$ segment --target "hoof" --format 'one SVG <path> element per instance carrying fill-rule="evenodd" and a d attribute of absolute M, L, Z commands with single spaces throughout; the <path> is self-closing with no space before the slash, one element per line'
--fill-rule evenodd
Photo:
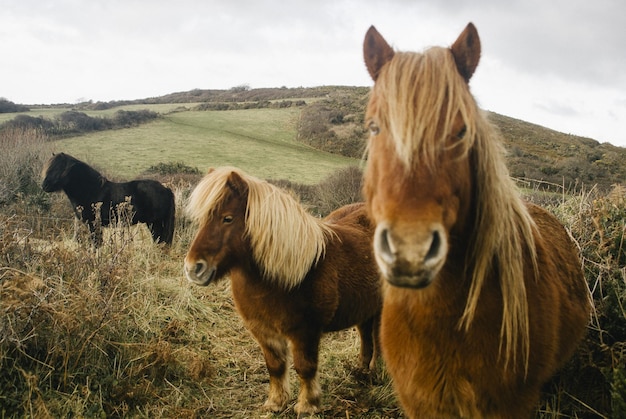
<path fill-rule="evenodd" d="M 309 418 L 313 416 L 320 411 L 319 406 L 310 404 L 308 403 L 298 402 L 294 409 L 297 414 L 297 418 Z"/>
<path fill-rule="evenodd" d="M 268 411 L 275 413 L 278 413 L 285 409 L 285 404 L 278 403 L 269 399 L 263 404 L 262 409 Z"/>

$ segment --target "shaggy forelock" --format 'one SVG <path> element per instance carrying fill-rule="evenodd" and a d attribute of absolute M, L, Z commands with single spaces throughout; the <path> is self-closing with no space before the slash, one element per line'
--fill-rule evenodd
<path fill-rule="evenodd" d="M 190 217 L 201 225 L 206 224 L 218 209 L 228 193 L 227 181 L 231 173 L 236 172 L 248 185 L 248 194 L 246 214 L 246 234 L 251 243 L 254 258 L 263 272 L 265 278 L 278 284 L 286 289 L 290 289 L 296 286 L 303 280 L 307 273 L 323 256 L 328 235 L 333 234 L 332 230 L 319 219 L 308 213 L 291 194 L 267 182 L 248 175 L 235 167 L 224 167 L 215 170 L 204 177 L 191 194 L 185 211 Z"/>

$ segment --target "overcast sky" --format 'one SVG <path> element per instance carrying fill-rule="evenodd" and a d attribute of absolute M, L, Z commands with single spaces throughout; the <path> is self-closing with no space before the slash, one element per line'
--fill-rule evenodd
<path fill-rule="evenodd" d="M 562 131 L 626 147 L 626 1 L 620 0 L 429 0 L 115 0 L 0 0 L 0 97 L 23 104 L 74 103 L 87 100 L 102 101 L 145 98 L 194 89 L 225 89 L 246 84 L 252 88 L 334 85 L 372 86 L 362 59 L 362 39 L 372 23 L 395 49 L 419 51 L 434 45 L 450 46 L 470 20 L 476 25 L 482 42 L 482 59 L 470 85 L 479 105 L 485 109 Z"/>

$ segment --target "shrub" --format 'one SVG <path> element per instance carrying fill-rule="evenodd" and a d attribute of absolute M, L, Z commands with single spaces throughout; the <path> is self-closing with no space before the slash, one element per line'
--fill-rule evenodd
<path fill-rule="evenodd" d="M 159 114 L 153 111 L 147 110 L 134 111 L 118 110 L 114 115 L 113 119 L 112 117 L 113 125 L 117 128 L 124 128 L 138 125 L 144 123 L 148 122 L 159 117 Z"/>
<path fill-rule="evenodd" d="M 0 289 L 0 363 L 3 372 L 0 376 L 0 411 L 9 417 L 125 417 L 131 412 L 136 413 L 168 393 L 167 383 L 188 382 L 200 386 L 212 373 L 207 342 L 192 324 L 192 319 L 200 319 L 211 313 L 176 282 L 150 279 L 158 272 L 165 278 L 161 249 L 151 244 L 146 232 L 146 241 L 137 236 L 115 236 L 116 229 L 98 252 L 46 240 L 18 237 L 11 220 L 0 221 L 0 254 L 2 262 Z M 181 406 L 171 406 L 170 414 L 162 413 L 163 417 L 179 417 Z M 135 274 L 129 277 L 126 270 L 131 267 Z"/>
<path fill-rule="evenodd" d="M 27 106 L 21 105 L 16 104 L 4 98 L 0 98 L 0 113 L 26 112 L 30 110 Z"/>
<path fill-rule="evenodd" d="M 67 134 L 72 133 L 77 133 L 95 131 L 110 129 L 113 125 L 110 119 L 91 117 L 84 113 L 75 111 L 68 111 L 61 114 L 57 119 L 57 123 L 60 131 Z"/>
<path fill-rule="evenodd" d="M 344 169 L 339 169 L 320 182 L 317 188 L 317 199 L 316 206 L 319 213 L 325 216 L 334 210 L 342 206 L 357 202 L 362 201 L 361 187 L 363 175 L 361 169 L 355 166 L 351 166 Z"/>
<path fill-rule="evenodd" d="M 2 124 L 2 131 L 20 130 L 25 131 L 34 130 L 41 131 L 47 134 L 55 133 L 56 129 L 55 125 L 53 122 L 42 117 L 35 117 L 27 115 L 17 115 L 16 117 Z"/>
<path fill-rule="evenodd" d="M 187 165 L 182 162 L 169 162 L 167 163 L 159 163 L 155 165 L 150 166 L 146 171 L 146 173 L 153 174 L 161 175 L 186 174 L 201 174 L 200 170 L 196 167 L 192 167 Z"/>
<path fill-rule="evenodd" d="M 297 136 L 298 140 L 318 149 L 332 153 L 355 158 L 361 158 L 365 148 L 366 131 L 363 127 L 363 119 L 361 106 L 365 106 L 363 97 L 352 98 L 348 97 L 341 97 L 323 100 L 306 106 L 302 110 L 297 129 Z"/>
<path fill-rule="evenodd" d="M 43 117 L 34 117 L 27 115 L 18 115 L 13 119 L 6 122 L 0 125 L 0 131 L 11 130 L 39 130 L 49 137 L 74 135 L 88 132 L 119 128 L 124 128 L 134 126 L 148 122 L 159 117 L 158 113 L 149 110 L 131 111 L 119 110 L 110 118 L 92 117 L 84 113 L 76 111 L 68 111 L 61 114 L 53 120 L 49 120 Z"/>

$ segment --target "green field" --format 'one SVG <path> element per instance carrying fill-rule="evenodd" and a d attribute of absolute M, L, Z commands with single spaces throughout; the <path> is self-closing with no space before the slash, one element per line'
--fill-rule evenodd
<path fill-rule="evenodd" d="M 133 128 L 103 131 L 56 141 L 54 145 L 55 151 L 68 153 L 98 167 L 113 179 L 122 180 L 139 176 L 149 167 L 158 163 L 180 162 L 204 171 L 211 167 L 226 165 L 237 166 L 254 175 L 265 178 L 284 179 L 310 184 L 316 183 L 338 169 L 351 165 L 359 165 L 361 161 L 319 151 L 296 141 L 296 126 L 300 112 L 299 108 L 258 109 L 227 111 L 187 111 L 165 114 L 157 121 Z M 164 111 L 157 105 L 143 105 L 142 109 Z M 106 115 L 114 112 L 110 111 L 88 112 L 92 115 Z"/>

